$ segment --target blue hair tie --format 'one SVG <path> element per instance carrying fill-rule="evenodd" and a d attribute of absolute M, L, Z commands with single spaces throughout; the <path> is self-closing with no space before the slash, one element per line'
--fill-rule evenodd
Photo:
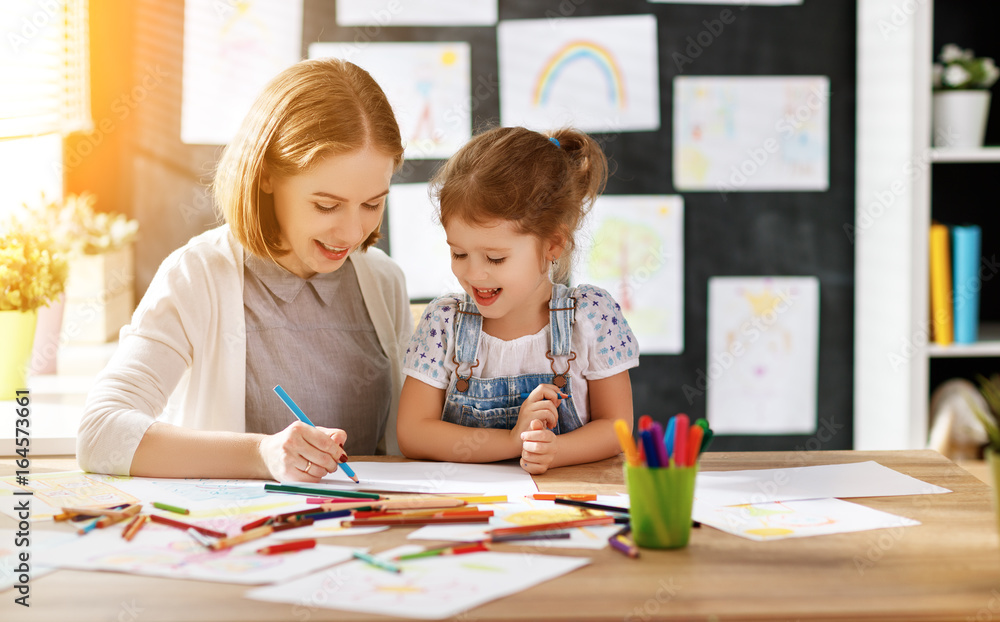
<path fill-rule="evenodd" d="M 549 137 L 548 140 L 554 144 L 557 148 L 561 148 L 560 142 L 554 137 Z"/>

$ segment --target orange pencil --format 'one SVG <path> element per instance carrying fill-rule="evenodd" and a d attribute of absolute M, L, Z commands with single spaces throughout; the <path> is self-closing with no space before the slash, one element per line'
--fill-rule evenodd
<path fill-rule="evenodd" d="M 575 493 L 536 493 L 532 495 L 535 500 L 554 500 L 557 498 L 567 499 L 581 501 L 594 501 L 598 498 L 596 494 Z"/>
<path fill-rule="evenodd" d="M 122 537 L 127 541 L 131 541 L 149 519 L 149 515 L 136 515 L 122 531 Z"/>
<path fill-rule="evenodd" d="M 267 536 L 274 532 L 274 527 L 267 525 L 246 531 L 231 537 L 226 537 L 211 543 L 211 548 L 216 551 L 227 549 L 242 543 Z"/>
<path fill-rule="evenodd" d="M 487 513 L 478 513 L 474 515 L 450 516 L 430 516 L 420 517 L 394 516 L 346 521 L 342 522 L 340 526 L 347 527 L 376 526 L 409 526 L 452 523 L 471 523 L 488 522 L 490 517 Z"/>

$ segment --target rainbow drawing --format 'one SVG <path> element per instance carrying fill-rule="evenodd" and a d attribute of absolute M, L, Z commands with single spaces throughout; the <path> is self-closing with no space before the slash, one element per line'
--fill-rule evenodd
<path fill-rule="evenodd" d="M 535 85 L 533 100 L 536 107 L 543 106 L 547 101 L 553 84 L 566 66 L 580 60 L 589 59 L 595 62 L 605 76 L 609 101 L 623 109 L 626 104 L 626 95 L 620 67 L 611 53 L 604 47 L 592 41 L 576 40 L 568 43 L 551 56 L 544 66 Z"/>

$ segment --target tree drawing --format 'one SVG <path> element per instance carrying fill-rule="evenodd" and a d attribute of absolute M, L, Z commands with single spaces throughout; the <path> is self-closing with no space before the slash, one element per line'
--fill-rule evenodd
<path fill-rule="evenodd" d="M 594 243 L 588 259 L 588 266 L 591 276 L 597 280 L 615 280 L 619 282 L 618 291 L 615 296 L 624 311 L 632 310 L 633 291 L 649 282 L 653 275 L 657 273 L 663 265 L 664 256 L 661 237 L 654 228 L 648 225 L 616 218 L 607 218 L 594 233 Z"/>

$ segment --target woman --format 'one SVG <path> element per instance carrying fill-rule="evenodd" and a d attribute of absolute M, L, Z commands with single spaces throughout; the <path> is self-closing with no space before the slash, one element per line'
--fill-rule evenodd
<path fill-rule="evenodd" d="M 377 241 L 391 176 L 401 163 L 403 151 L 398 126 L 384 93 L 365 71 L 343 60 L 304 60 L 281 73 L 265 88 L 221 158 L 213 188 L 216 204 L 227 224 L 197 236 L 164 260 L 128 326 L 122 330 L 119 348 L 89 395 L 78 438 L 77 461 L 87 471 L 162 477 L 259 478 L 316 482 L 352 454 L 395 452 L 395 416 L 401 383 L 400 346 L 408 340 L 412 324 L 402 272 L 383 252 L 369 247 Z M 280 383 L 317 426 L 298 423 L 272 391 Z"/>

